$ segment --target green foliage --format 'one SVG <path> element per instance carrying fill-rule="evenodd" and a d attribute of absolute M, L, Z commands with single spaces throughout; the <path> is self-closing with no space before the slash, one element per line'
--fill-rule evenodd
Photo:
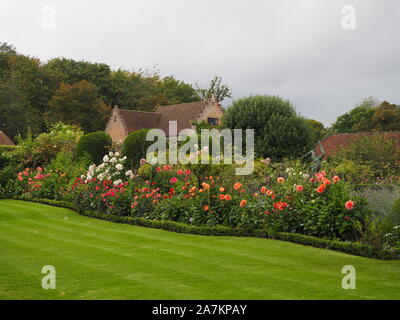
<path fill-rule="evenodd" d="M 100 131 L 86 134 L 81 137 L 77 146 L 77 152 L 78 158 L 89 156 L 94 163 L 97 164 L 101 163 L 103 158 L 108 152 L 112 144 L 112 139 L 107 133 Z"/>
<path fill-rule="evenodd" d="M 12 145 L 0 145 L 0 170 L 1 170 L 8 165 L 11 161 L 12 155 L 11 157 L 11 153 L 14 149 L 15 151 L 16 146 Z"/>
<path fill-rule="evenodd" d="M 75 61 L 71 59 L 61 58 L 56 58 L 48 61 L 44 68 L 53 72 L 56 72 L 60 75 L 59 80 L 59 84 L 63 83 L 71 85 L 84 81 L 90 82 L 95 85 L 101 98 L 108 103 L 112 103 L 111 96 L 112 92 L 111 75 L 111 71 L 108 65 L 101 63 L 94 63 L 83 61 Z"/>
<path fill-rule="evenodd" d="M 1 53 L 12 54 L 17 54 L 15 46 L 12 45 L 7 43 L 8 42 L 0 42 L 0 51 Z"/>
<path fill-rule="evenodd" d="M 122 108 L 152 111 L 158 106 L 196 101 L 200 99 L 196 91 L 191 85 L 178 80 L 171 76 L 163 78 L 156 72 L 150 73 L 145 71 L 131 72 L 124 70 L 111 71 L 110 67 L 104 64 L 61 58 L 52 59 L 45 63 L 35 58 L 16 53 L 15 48 L 7 43 L 0 43 L 0 113 L 2 117 L 0 123 L 0 129 L 12 138 L 18 135 L 26 136 L 29 128 L 34 135 L 46 130 L 46 122 L 62 121 L 66 123 L 78 124 L 87 132 L 99 130 L 104 130 L 105 122 L 111 111 L 109 105 L 118 105 Z"/>
<path fill-rule="evenodd" d="M 332 128 L 335 133 L 343 133 L 364 131 L 371 131 L 372 128 L 371 125 L 372 118 L 379 103 L 376 98 L 370 97 L 365 99 L 349 112 L 343 115 L 338 117 L 337 121 L 333 124 Z"/>
<path fill-rule="evenodd" d="M 311 119 L 306 119 L 311 131 L 310 136 L 310 147 L 312 148 L 327 135 L 328 131 L 321 122 Z"/>
<path fill-rule="evenodd" d="M 384 134 L 371 134 L 369 135 L 358 139 L 349 146 L 341 151 L 336 157 L 358 161 L 372 161 L 392 163 L 396 162 L 400 157 L 400 148 L 396 139 Z"/>
<path fill-rule="evenodd" d="M 304 153 L 310 144 L 310 129 L 305 119 L 296 114 L 295 110 L 291 103 L 275 96 L 253 96 L 235 101 L 232 106 L 227 109 L 222 120 L 223 124 L 226 128 L 237 129 L 255 129 L 255 146 L 256 156 L 261 157 L 269 157 L 278 160 L 288 157 L 296 157 Z"/>
<path fill-rule="evenodd" d="M 18 145 L 12 153 L 12 157 L 18 166 L 27 167 L 32 167 L 43 166 L 49 163 L 53 159 L 54 159 L 59 152 L 66 151 L 74 152 L 77 144 L 83 133 L 77 126 L 60 123 L 49 125 L 49 130 L 47 133 L 43 133 L 34 138 L 32 134 L 28 132 L 27 137 L 18 139 Z"/>
<path fill-rule="evenodd" d="M 377 131 L 400 131 L 400 105 L 391 104 L 385 100 L 376 110 L 372 118 L 372 124 L 373 128 Z"/>
<path fill-rule="evenodd" d="M 129 162 L 130 167 L 135 168 L 139 168 L 140 160 L 146 158 L 146 153 L 149 146 L 154 143 L 150 141 L 146 141 L 146 136 L 149 130 L 150 129 L 142 129 L 129 134 L 124 141 L 122 148 L 122 152 L 127 158 L 128 164 Z"/>
<path fill-rule="evenodd" d="M 16 183 L 16 177 L 18 172 L 18 168 L 11 164 L 9 164 L 1 170 L 0 171 L 0 197 L 12 197 L 17 194 L 16 191 L 15 187 Z"/>
<path fill-rule="evenodd" d="M 389 183 L 396 183 L 396 179 L 400 178 L 400 162 L 397 160 L 400 159 L 400 148 L 397 144 L 397 140 L 385 134 L 371 133 L 371 134 L 356 140 L 350 145 L 331 157 L 330 162 L 334 166 L 333 170 L 339 175 L 354 183 L 362 183 L 386 181 Z"/>
<path fill-rule="evenodd" d="M 398 198 L 393 204 L 393 205 L 390 211 L 391 213 L 392 218 L 395 223 L 400 225 L 400 198 Z"/>
<path fill-rule="evenodd" d="M 197 94 L 196 90 L 190 85 L 171 77 L 161 78 L 157 72 L 150 73 L 142 71 L 134 72 L 130 72 L 120 69 L 111 73 L 112 92 L 111 97 L 112 103 L 120 106 L 121 108 L 131 110 L 154 111 L 157 106 L 174 104 L 197 101 L 200 99 Z"/>
<path fill-rule="evenodd" d="M 174 77 L 170 76 L 171 77 L 166 77 L 161 80 L 159 84 L 163 99 L 160 103 L 162 105 L 170 105 L 190 102 L 199 101 L 200 98 L 196 90 L 190 85 L 181 81 L 175 79 Z"/>
<path fill-rule="evenodd" d="M 210 82 L 209 87 L 205 89 L 199 88 L 197 88 L 197 93 L 199 96 L 201 100 L 208 100 L 212 98 L 213 96 L 217 102 L 221 102 L 226 98 L 231 98 L 232 94 L 230 88 L 226 85 L 222 84 L 222 78 L 218 76 L 215 76 Z"/>
<path fill-rule="evenodd" d="M 394 226 L 392 230 L 386 234 L 385 235 L 385 243 L 388 243 L 386 244 L 392 247 L 399 248 L 400 248 L 400 225 L 396 225 L 398 226 Z"/>
<path fill-rule="evenodd" d="M 80 177 L 82 175 L 86 173 L 88 167 L 91 163 L 91 159 L 88 155 L 87 157 L 83 156 L 77 160 L 74 153 L 70 151 L 61 151 L 49 164 L 46 168 L 47 170 L 55 172 L 62 172 L 66 176 L 69 181 L 73 181 L 76 177 Z"/>
<path fill-rule="evenodd" d="M 393 225 L 388 219 L 375 216 L 368 216 L 363 225 L 361 233 L 361 237 L 360 241 L 365 244 L 370 245 L 379 250 L 384 249 L 387 242 L 386 236 L 389 232 L 393 230 Z"/>
<path fill-rule="evenodd" d="M 71 85 L 62 83 L 59 88 L 51 99 L 48 104 L 49 107 L 46 113 L 46 119 L 51 122 L 58 121 L 70 124 L 79 125 L 86 133 L 104 129 L 106 122 L 109 117 L 112 109 L 108 106 L 99 98 L 96 86 L 85 80 L 82 81 Z"/>
<path fill-rule="evenodd" d="M 337 121 L 333 124 L 332 128 L 336 133 L 367 132 L 371 132 L 375 131 L 379 132 L 390 131 L 396 131 L 400 130 L 400 106 L 385 101 L 381 103 L 374 98 L 371 97 L 366 99 L 349 112 L 338 117 Z"/>
<path fill-rule="evenodd" d="M 0 126 L 0 130 L 6 133 L 10 138 L 14 138 L 19 134 L 26 135 L 29 127 L 33 133 L 37 133 L 40 131 L 41 121 L 38 111 L 33 108 L 28 95 L 25 91 L 23 81 L 17 78 L 12 78 L 4 81 L 0 79 L 0 111 L 1 117 Z"/>

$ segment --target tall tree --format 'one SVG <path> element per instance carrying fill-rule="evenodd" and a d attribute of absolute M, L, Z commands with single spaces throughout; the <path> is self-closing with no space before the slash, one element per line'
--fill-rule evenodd
<path fill-rule="evenodd" d="M 73 84 L 85 80 L 90 82 L 97 86 L 100 96 L 108 103 L 112 103 L 111 98 L 112 90 L 110 77 L 111 73 L 111 69 L 108 65 L 101 63 L 94 63 L 83 61 L 76 61 L 71 59 L 61 58 L 56 58 L 48 61 L 44 68 L 53 72 L 56 72 L 62 75 L 61 81 L 67 84 Z"/>
<path fill-rule="evenodd" d="M 372 118 L 372 124 L 373 128 L 377 131 L 400 131 L 400 105 L 391 104 L 385 100 L 376 110 Z"/>
<path fill-rule="evenodd" d="M 210 84 L 208 88 L 202 88 L 198 87 L 197 90 L 198 95 L 200 96 L 201 100 L 207 100 L 213 97 L 219 102 L 221 102 L 226 98 L 231 98 L 232 94 L 230 89 L 227 85 L 223 84 L 222 83 L 222 78 L 219 76 L 215 76 L 210 82 Z"/>
<path fill-rule="evenodd" d="M 317 143 L 323 138 L 327 135 L 328 131 L 321 122 L 318 121 L 313 119 L 306 119 L 311 131 L 310 132 L 311 136 L 310 137 L 311 143 L 311 147 L 315 145 Z"/>
<path fill-rule="evenodd" d="M 332 129 L 337 133 L 341 133 L 362 132 L 360 131 L 368 132 L 373 130 L 372 123 L 372 118 L 374 114 L 376 109 L 379 105 L 379 102 L 376 98 L 370 97 L 365 99 L 349 112 L 342 115 L 338 117 L 336 122 L 332 125 Z"/>
<path fill-rule="evenodd" d="M 18 78 L 10 78 L 6 81 L 2 80 L 0 82 L 0 130 L 6 133 L 11 138 L 15 140 L 15 137 L 20 134 L 25 136 L 30 127 L 32 133 L 39 133 L 41 126 L 41 118 L 39 112 L 32 107 L 21 82 Z"/>
<path fill-rule="evenodd" d="M 48 122 L 56 122 L 60 121 L 65 123 L 79 125 L 86 133 L 100 130 L 104 130 L 105 124 L 111 112 L 111 107 L 106 104 L 100 97 L 96 86 L 90 82 L 84 80 L 71 85 L 63 83 L 62 82 L 59 88 L 51 99 L 48 104 L 48 109 L 46 113 L 46 118 Z"/>
<path fill-rule="evenodd" d="M 170 105 L 182 103 L 192 102 L 201 100 L 197 92 L 191 85 L 186 83 L 182 81 L 176 80 L 173 76 L 169 76 L 162 79 L 160 83 L 160 89 L 163 96 L 163 100 L 161 103 L 164 105 Z"/>

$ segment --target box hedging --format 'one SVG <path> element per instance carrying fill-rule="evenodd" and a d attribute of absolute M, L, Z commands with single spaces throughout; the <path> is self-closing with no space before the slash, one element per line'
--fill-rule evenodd
<path fill-rule="evenodd" d="M 198 235 L 219 236 L 255 237 L 286 241 L 318 248 L 334 250 L 346 253 L 365 257 L 389 260 L 400 259 L 400 248 L 393 250 L 377 250 L 376 248 L 356 242 L 347 242 L 317 238 L 315 237 L 292 233 L 275 232 L 267 229 L 260 230 L 236 229 L 225 227 L 199 227 L 171 221 L 160 221 L 141 218 L 111 215 L 92 211 L 82 211 L 79 206 L 71 202 L 42 199 L 33 199 L 21 197 L 17 197 L 13 199 L 40 203 L 69 209 L 77 212 L 85 216 L 117 223 L 129 224 L 139 226 L 160 229 L 174 232 Z"/>

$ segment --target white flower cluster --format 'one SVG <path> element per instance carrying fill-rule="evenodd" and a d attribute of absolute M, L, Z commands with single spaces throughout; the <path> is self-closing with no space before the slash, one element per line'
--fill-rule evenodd
<path fill-rule="evenodd" d="M 118 185 L 122 183 L 124 178 L 127 177 L 134 180 L 135 176 L 131 170 L 124 171 L 124 164 L 126 160 L 126 156 L 121 157 L 119 152 L 111 152 L 103 157 L 103 161 L 100 165 L 96 166 L 95 164 L 90 165 L 87 173 L 81 177 L 86 183 L 94 178 L 95 178 L 101 181 L 106 180 L 112 180 L 114 185 Z"/>

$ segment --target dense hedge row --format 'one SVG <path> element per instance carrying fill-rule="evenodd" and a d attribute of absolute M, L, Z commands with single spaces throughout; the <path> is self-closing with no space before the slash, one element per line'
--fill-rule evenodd
<path fill-rule="evenodd" d="M 152 228 L 181 233 L 200 235 L 217 236 L 258 237 L 286 241 L 318 248 L 334 250 L 354 255 L 372 258 L 391 260 L 400 259 L 400 248 L 393 250 L 377 250 L 376 248 L 356 242 L 346 242 L 323 239 L 294 233 L 283 233 L 265 229 L 263 230 L 237 229 L 225 227 L 199 227 L 171 221 L 160 221 L 141 218 L 127 217 L 113 215 L 90 211 L 82 211 L 80 207 L 72 202 L 62 201 L 58 201 L 43 199 L 28 199 L 19 197 L 14 199 L 34 202 L 70 209 L 79 213 L 85 216 L 117 223 L 121 223 Z"/>

